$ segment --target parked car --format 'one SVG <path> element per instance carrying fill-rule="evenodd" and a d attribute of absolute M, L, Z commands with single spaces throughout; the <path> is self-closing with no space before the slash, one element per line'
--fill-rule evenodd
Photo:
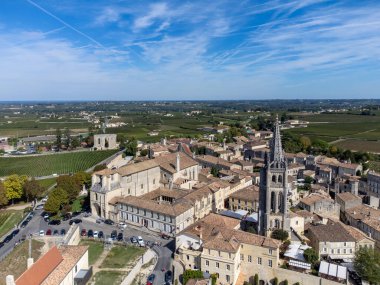
<path fill-rule="evenodd" d="M 7 243 L 12 240 L 13 236 L 12 234 L 11 234 L 7 236 L 4 240 L 5 243 Z"/>
<path fill-rule="evenodd" d="M 24 228 L 27 226 L 28 222 L 28 220 L 26 220 L 21 223 L 21 227 Z"/>
<path fill-rule="evenodd" d="M 165 282 L 171 284 L 172 282 L 172 272 L 169 270 L 165 272 Z"/>
<path fill-rule="evenodd" d="M 6 244 L 4 242 L 0 242 L 0 248 L 1 248 Z"/>
<path fill-rule="evenodd" d="M 111 219 L 107 219 L 103 222 L 106 224 L 110 225 L 114 225 L 114 221 L 110 220 Z"/>
<path fill-rule="evenodd" d="M 39 236 L 45 236 L 45 234 L 44 230 L 40 230 L 39 232 Z"/>
<path fill-rule="evenodd" d="M 67 213 L 62 217 L 64 222 L 65 221 L 72 219 L 71 218 L 71 214 L 69 213 Z"/>
<path fill-rule="evenodd" d="M 103 238 L 104 236 L 103 231 L 99 231 L 98 236 L 98 238 Z"/>
<path fill-rule="evenodd" d="M 94 231 L 93 233 L 93 237 L 96 238 L 98 238 L 98 233 L 99 235 L 98 231 Z"/>
<path fill-rule="evenodd" d="M 91 213 L 89 212 L 85 212 L 83 216 L 86 217 L 90 217 L 91 215 Z"/>
<path fill-rule="evenodd" d="M 133 236 L 130 238 L 130 239 L 133 244 L 137 244 L 138 242 L 137 237 Z"/>
<path fill-rule="evenodd" d="M 59 236 L 59 232 L 58 229 L 56 229 L 53 231 L 53 235 L 57 236 L 58 234 Z"/>
<path fill-rule="evenodd" d="M 76 216 L 80 215 L 80 212 L 74 212 L 70 215 L 73 217 L 77 217 Z"/>
<path fill-rule="evenodd" d="M 44 206 L 45 205 L 40 204 L 38 205 L 37 205 L 35 209 L 38 210 L 42 210 Z"/>
<path fill-rule="evenodd" d="M 123 233 L 119 232 L 121 233 L 118 233 L 117 238 L 118 241 L 123 241 Z"/>
<path fill-rule="evenodd" d="M 128 226 L 123 222 L 120 222 L 119 224 L 119 228 L 123 230 Z"/>
<path fill-rule="evenodd" d="M 61 221 L 59 220 L 52 220 L 47 223 L 50 225 L 60 225 L 61 223 Z"/>
<path fill-rule="evenodd" d="M 80 219 L 73 219 L 69 221 L 69 223 L 70 225 L 75 224 L 83 223 L 82 222 L 82 220 Z"/>
<path fill-rule="evenodd" d="M 89 229 L 91 230 L 88 230 L 87 235 L 89 238 L 94 238 L 94 234 L 93 230 Z"/>
<path fill-rule="evenodd" d="M 13 236 L 13 237 L 17 235 L 20 231 L 19 229 L 15 229 L 12 233 L 11 235 Z"/>
<path fill-rule="evenodd" d="M 52 234 L 52 230 L 50 229 L 49 229 L 46 231 L 46 235 L 51 235 Z"/>
<path fill-rule="evenodd" d="M 162 233 L 161 236 L 161 238 L 166 239 L 170 239 L 170 236 L 168 234 Z"/>
<path fill-rule="evenodd" d="M 155 274 L 150 274 L 148 277 L 147 281 L 147 285 L 153 285 L 153 283 L 155 279 Z"/>
<path fill-rule="evenodd" d="M 114 240 L 117 238 L 117 231 L 115 230 L 114 229 L 111 233 L 111 239 Z"/>
<path fill-rule="evenodd" d="M 65 229 L 61 229 L 61 232 L 60 230 L 61 235 L 65 236 L 64 235 L 66 234 L 66 230 Z"/>
<path fill-rule="evenodd" d="M 50 214 L 45 213 L 43 217 L 46 221 L 50 216 L 48 215 Z"/>
<path fill-rule="evenodd" d="M 82 229 L 81 232 L 81 236 L 86 236 L 87 234 L 87 233 L 86 229 Z"/>
<path fill-rule="evenodd" d="M 41 202 L 46 203 L 48 199 L 47 195 L 46 197 L 44 197 L 41 201 Z"/>
<path fill-rule="evenodd" d="M 144 247 L 145 245 L 145 243 L 141 236 L 138 236 L 137 239 L 137 241 L 140 247 Z"/>
<path fill-rule="evenodd" d="M 101 223 L 105 221 L 101 218 L 97 218 L 99 219 L 96 219 L 96 223 L 100 224 Z"/>

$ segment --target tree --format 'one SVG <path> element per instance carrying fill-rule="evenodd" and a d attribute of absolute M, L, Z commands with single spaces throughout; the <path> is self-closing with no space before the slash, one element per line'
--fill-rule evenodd
<path fill-rule="evenodd" d="M 27 177 L 25 176 L 20 176 L 16 174 L 10 176 L 4 181 L 5 193 L 5 194 L 8 200 L 12 200 L 12 204 L 14 200 L 15 199 L 20 199 L 23 195 L 23 188 L 25 181 L 26 183 Z"/>
<path fill-rule="evenodd" d="M 132 136 L 131 141 L 130 139 L 126 145 L 126 149 L 125 152 L 127 156 L 134 156 L 132 157 L 136 156 L 137 148 L 137 140 L 133 137 Z"/>
<path fill-rule="evenodd" d="M 83 187 L 84 184 L 86 188 L 89 188 L 91 185 L 91 174 L 88 173 L 84 171 L 81 171 L 74 174 L 74 179 L 76 180 L 80 187 Z"/>
<path fill-rule="evenodd" d="M 311 141 L 309 137 L 303 136 L 299 138 L 299 140 L 302 146 L 303 150 L 305 150 L 311 146 Z"/>
<path fill-rule="evenodd" d="M 278 240 L 284 241 L 288 239 L 289 237 L 289 235 L 287 231 L 281 229 L 277 229 L 275 230 L 271 233 L 271 237 Z"/>
<path fill-rule="evenodd" d="M 357 272 L 363 279 L 367 281 L 371 284 L 380 284 L 380 253 L 374 249 L 365 247 L 361 247 L 355 254 L 354 267 Z"/>
<path fill-rule="evenodd" d="M 219 171 L 217 167 L 213 166 L 212 167 L 210 173 L 211 171 L 211 173 L 214 177 L 218 177 Z"/>
<path fill-rule="evenodd" d="M 24 185 L 24 192 L 27 199 L 27 201 L 33 200 L 39 196 L 40 194 L 45 192 L 46 188 L 42 186 L 33 178 L 32 180 L 27 180 Z"/>
<path fill-rule="evenodd" d="M 310 184 L 313 183 L 314 179 L 312 177 L 308 176 L 307 177 L 306 175 L 304 183 L 305 182 L 306 184 Z"/>
<path fill-rule="evenodd" d="M 65 138 L 66 138 L 65 142 L 65 146 L 68 148 L 70 147 L 71 143 L 71 139 L 70 130 L 69 128 L 65 128 Z"/>
<path fill-rule="evenodd" d="M 200 270 L 185 270 L 183 274 L 183 284 L 186 285 L 187 281 L 190 279 L 203 278 L 203 272 Z"/>
<path fill-rule="evenodd" d="M 76 148 L 80 146 L 80 142 L 78 138 L 74 137 L 75 138 L 72 138 L 71 142 L 71 146 L 72 148 Z"/>
<path fill-rule="evenodd" d="M 278 279 L 276 276 L 273 280 L 273 285 L 278 285 Z"/>
<path fill-rule="evenodd" d="M 259 285 L 259 277 L 257 273 L 254 275 L 254 285 Z"/>
<path fill-rule="evenodd" d="M 316 252 L 313 248 L 309 248 L 305 250 L 304 251 L 303 255 L 305 259 L 308 263 L 309 263 L 313 265 L 314 263 L 318 261 L 319 258 L 317 253 Z"/>
<path fill-rule="evenodd" d="M 8 204 L 9 201 L 6 195 L 6 191 L 4 186 L 3 183 L 0 182 L 0 206 L 4 206 Z"/>
<path fill-rule="evenodd" d="M 58 128 L 57 127 L 56 134 L 56 142 L 58 149 L 61 148 L 62 140 L 62 133 L 60 129 Z"/>
<path fill-rule="evenodd" d="M 62 175 L 64 176 L 59 176 L 57 179 L 57 188 L 61 188 L 67 193 L 69 201 L 71 202 L 71 201 L 75 200 L 79 193 L 81 189 L 79 182 L 78 182 L 74 176 L 66 175 Z"/>
<path fill-rule="evenodd" d="M 148 154 L 148 149 L 144 149 L 140 151 L 140 156 L 147 156 Z"/>
<path fill-rule="evenodd" d="M 61 210 L 61 208 L 68 204 L 68 195 L 62 188 L 58 187 L 52 191 L 49 195 L 48 199 L 44 206 L 44 210 L 48 212 L 56 214 L 57 213 Z"/>

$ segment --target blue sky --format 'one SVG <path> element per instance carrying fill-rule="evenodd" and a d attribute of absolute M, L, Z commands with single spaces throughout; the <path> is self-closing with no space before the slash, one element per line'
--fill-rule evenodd
<path fill-rule="evenodd" d="M 227 1 L 193 1 L 85 0 L 1 0 L 0 8 L 0 100 L 172 100 L 227 99 L 372 98 L 380 98 L 380 1 L 358 1 L 284 0 L 254 1 L 235 0 Z"/>

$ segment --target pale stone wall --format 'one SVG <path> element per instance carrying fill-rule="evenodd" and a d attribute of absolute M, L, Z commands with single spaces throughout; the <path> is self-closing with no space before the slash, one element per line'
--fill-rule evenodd
<path fill-rule="evenodd" d="M 116 135 L 117 134 L 96 134 L 98 135 L 94 135 L 94 146 L 92 146 L 98 150 L 115 149 L 117 148 Z M 108 147 L 107 145 L 108 143 Z"/>
<path fill-rule="evenodd" d="M 64 279 L 59 285 L 74 285 L 74 278 L 78 272 L 82 269 L 86 269 L 85 270 L 89 269 L 88 258 L 88 250 L 87 250 L 77 263 L 77 264 L 73 266 L 73 267 L 68 273 Z"/>

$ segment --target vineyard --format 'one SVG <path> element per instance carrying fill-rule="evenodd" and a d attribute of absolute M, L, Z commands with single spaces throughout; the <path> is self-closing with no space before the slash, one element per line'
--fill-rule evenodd
<path fill-rule="evenodd" d="M 46 176 L 54 174 L 66 174 L 85 170 L 93 166 L 114 154 L 117 150 L 108 150 L 106 151 L 97 151 L 89 152 L 89 151 L 47 155 L 23 157 L 4 157 L 0 158 L 0 177 L 6 176 L 14 174 L 33 176 Z"/>

